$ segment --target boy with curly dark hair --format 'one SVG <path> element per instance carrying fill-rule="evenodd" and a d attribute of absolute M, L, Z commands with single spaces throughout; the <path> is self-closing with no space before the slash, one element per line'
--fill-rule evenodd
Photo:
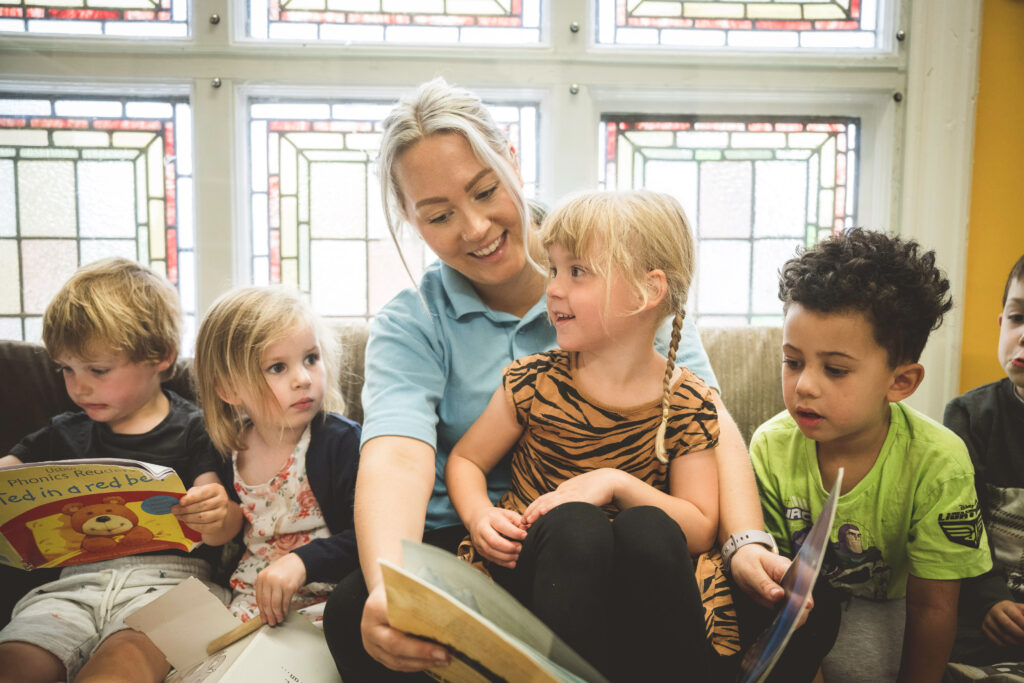
<path fill-rule="evenodd" d="M 966 582 L 961 593 L 957 637 L 953 650 L 953 659 L 963 664 L 951 664 L 949 677 L 956 680 L 985 681 L 1024 681 L 1024 543 L 1022 537 L 1024 514 L 1024 258 L 1023 254 L 1011 269 L 1004 288 L 1001 313 L 997 316 L 1000 329 L 997 348 L 998 360 L 1006 376 L 995 382 L 980 386 L 950 401 L 945 410 L 944 424 L 963 438 L 976 470 L 976 485 L 992 550 L 994 567 L 991 572 Z"/>
<path fill-rule="evenodd" d="M 934 251 L 924 252 L 916 242 L 857 228 L 826 240 L 787 262 L 781 269 L 779 295 L 784 304 L 782 391 L 787 411 L 764 423 L 752 437 L 751 450 L 767 525 L 783 553 L 793 555 L 819 512 L 840 468 L 845 470 L 837 510 L 816 601 L 831 593 L 848 598 L 835 648 L 822 666 L 827 681 L 940 681 L 953 643 L 960 579 L 985 573 L 991 565 L 974 486 L 973 469 L 963 442 L 949 430 L 901 402 L 919 387 L 925 372 L 918 360 L 929 335 L 952 305 L 948 281 L 936 266 Z"/>

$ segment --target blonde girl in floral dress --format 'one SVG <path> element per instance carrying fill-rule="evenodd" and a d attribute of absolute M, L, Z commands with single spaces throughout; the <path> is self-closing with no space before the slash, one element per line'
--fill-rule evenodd
<path fill-rule="evenodd" d="M 229 456 L 221 475 L 243 513 L 245 553 L 229 582 L 233 590 L 232 611 L 245 620 L 261 615 L 270 626 L 282 622 L 289 611 L 324 601 L 336 582 L 357 566 L 352 510 L 360 433 L 359 425 L 329 411 L 341 409 L 341 398 L 329 364 L 334 357 L 324 349 L 329 340 L 314 315 L 296 292 L 274 287 L 251 287 L 230 292 L 216 301 L 201 323 L 196 346 L 195 371 L 207 429 L 215 446 Z"/>

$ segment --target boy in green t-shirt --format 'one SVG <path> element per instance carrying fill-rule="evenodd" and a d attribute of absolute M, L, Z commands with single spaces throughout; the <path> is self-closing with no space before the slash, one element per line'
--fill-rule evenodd
<path fill-rule="evenodd" d="M 935 266 L 934 252 L 921 253 L 918 243 L 879 233 L 857 229 L 832 237 L 787 262 L 781 270 L 779 295 L 784 304 L 782 392 L 787 410 L 761 426 L 752 438 L 751 452 L 768 528 L 784 554 L 794 555 L 821 508 L 840 468 L 846 470 L 821 580 L 852 600 L 845 611 L 836 645 L 822 667 L 827 681 L 940 681 L 954 640 L 960 579 L 985 573 L 991 565 L 973 483 L 973 469 L 962 441 L 952 432 L 900 402 L 913 394 L 924 378 L 924 368 L 917 362 L 931 331 L 952 306 L 948 281 Z"/>

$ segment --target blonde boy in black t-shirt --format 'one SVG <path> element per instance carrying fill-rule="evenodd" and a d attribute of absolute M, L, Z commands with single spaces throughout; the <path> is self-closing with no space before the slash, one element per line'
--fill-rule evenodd
<path fill-rule="evenodd" d="M 210 445 L 195 406 L 161 387 L 161 380 L 173 369 L 178 351 L 182 316 L 176 293 L 168 281 L 149 269 L 126 259 L 112 257 L 80 268 L 51 301 L 43 317 L 43 342 L 63 375 L 69 396 L 83 411 L 56 416 L 47 427 L 28 436 L 0 460 L 0 466 L 45 460 L 110 457 L 129 458 L 173 467 L 190 489 L 171 513 L 201 533 L 205 544 L 220 545 L 231 538 L 227 531 L 241 511 L 230 501 L 216 473 L 218 457 Z M 66 567 L 57 580 L 30 592 L 15 605 L 10 623 L 0 632 L 0 681 L 58 681 L 93 678 L 109 681 L 160 681 L 171 668 L 160 651 L 144 634 L 128 629 L 122 619 L 190 576 L 201 578 L 225 601 L 229 594 L 210 582 L 210 564 L 200 556 L 164 551 Z"/>

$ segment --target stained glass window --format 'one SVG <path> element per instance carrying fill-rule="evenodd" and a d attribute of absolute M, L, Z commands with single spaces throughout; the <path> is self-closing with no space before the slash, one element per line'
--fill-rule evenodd
<path fill-rule="evenodd" d="M 380 140 L 380 123 L 394 105 L 394 100 L 375 102 L 249 100 L 250 128 L 252 270 L 255 283 L 286 283 L 309 293 L 314 310 L 327 317 L 366 320 L 397 293 L 411 283 L 385 225 L 374 161 Z M 526 195 L 534 197 L 537 185 L 537 142 L 538 106 L 533 103 L 490 103 L 489 108 L 496 121 L 503 126 L 518 154 Z M 416 236 L 404 233 L 402 250 L 417 280 L 424 265 L 435 259 Z"/>
<path fill-rule="evenodd" d="M 0 0 L 0 32 L 31 34 L 51 34 L 129 38 L 183 38 L 188 36 L 188 0 Z"/>
<path fill-rule="evenodd" d="M 537 44 L 540 39 L 541 0 L 248 0 L 249 37 L 262 39 L 339 41 L 357 43 L 417 44 Z"/>
<path fill-rule="evenodd" d="M 760 0 L 597 0 L 597 42 L 601 44 L 637 46 L 666 46 L 685 48 L 795 49 L 876 48 L 879 42 L 878 25 L 881 0 L 801 0 L 767 2 Z"/>
<path fill-rule="evenodd" d="M 186 97 L 138 98 L 15 96 L 0 94 L 0 338 L 38 341 L 41 337 L 41 315 L 53 295 L 78 266 L 106 256 L 123 256 L 151 266 L 177 284 L 186 316 L 186 341 L 183 353 L 190 350 L 196 312 L 192 190 L 191 108 Z"/>
<path fill-rule="evenodd" d="M 704 325 L 779 324 L 782 316 L 776 288 L 778 267 L 801 246 L 811 246 L 826 235 L 854 226 L 856 219 L 856 179 L 857 137 L 861 122 L 854 118 L 703 117 L 660 117 L 605 115 L 602 120 L 600 177 L 604 188 L 645 188 L 671 194 L 681 202 L 694 228 L 698 244 L 698 274 L 689 303 Z"/>

